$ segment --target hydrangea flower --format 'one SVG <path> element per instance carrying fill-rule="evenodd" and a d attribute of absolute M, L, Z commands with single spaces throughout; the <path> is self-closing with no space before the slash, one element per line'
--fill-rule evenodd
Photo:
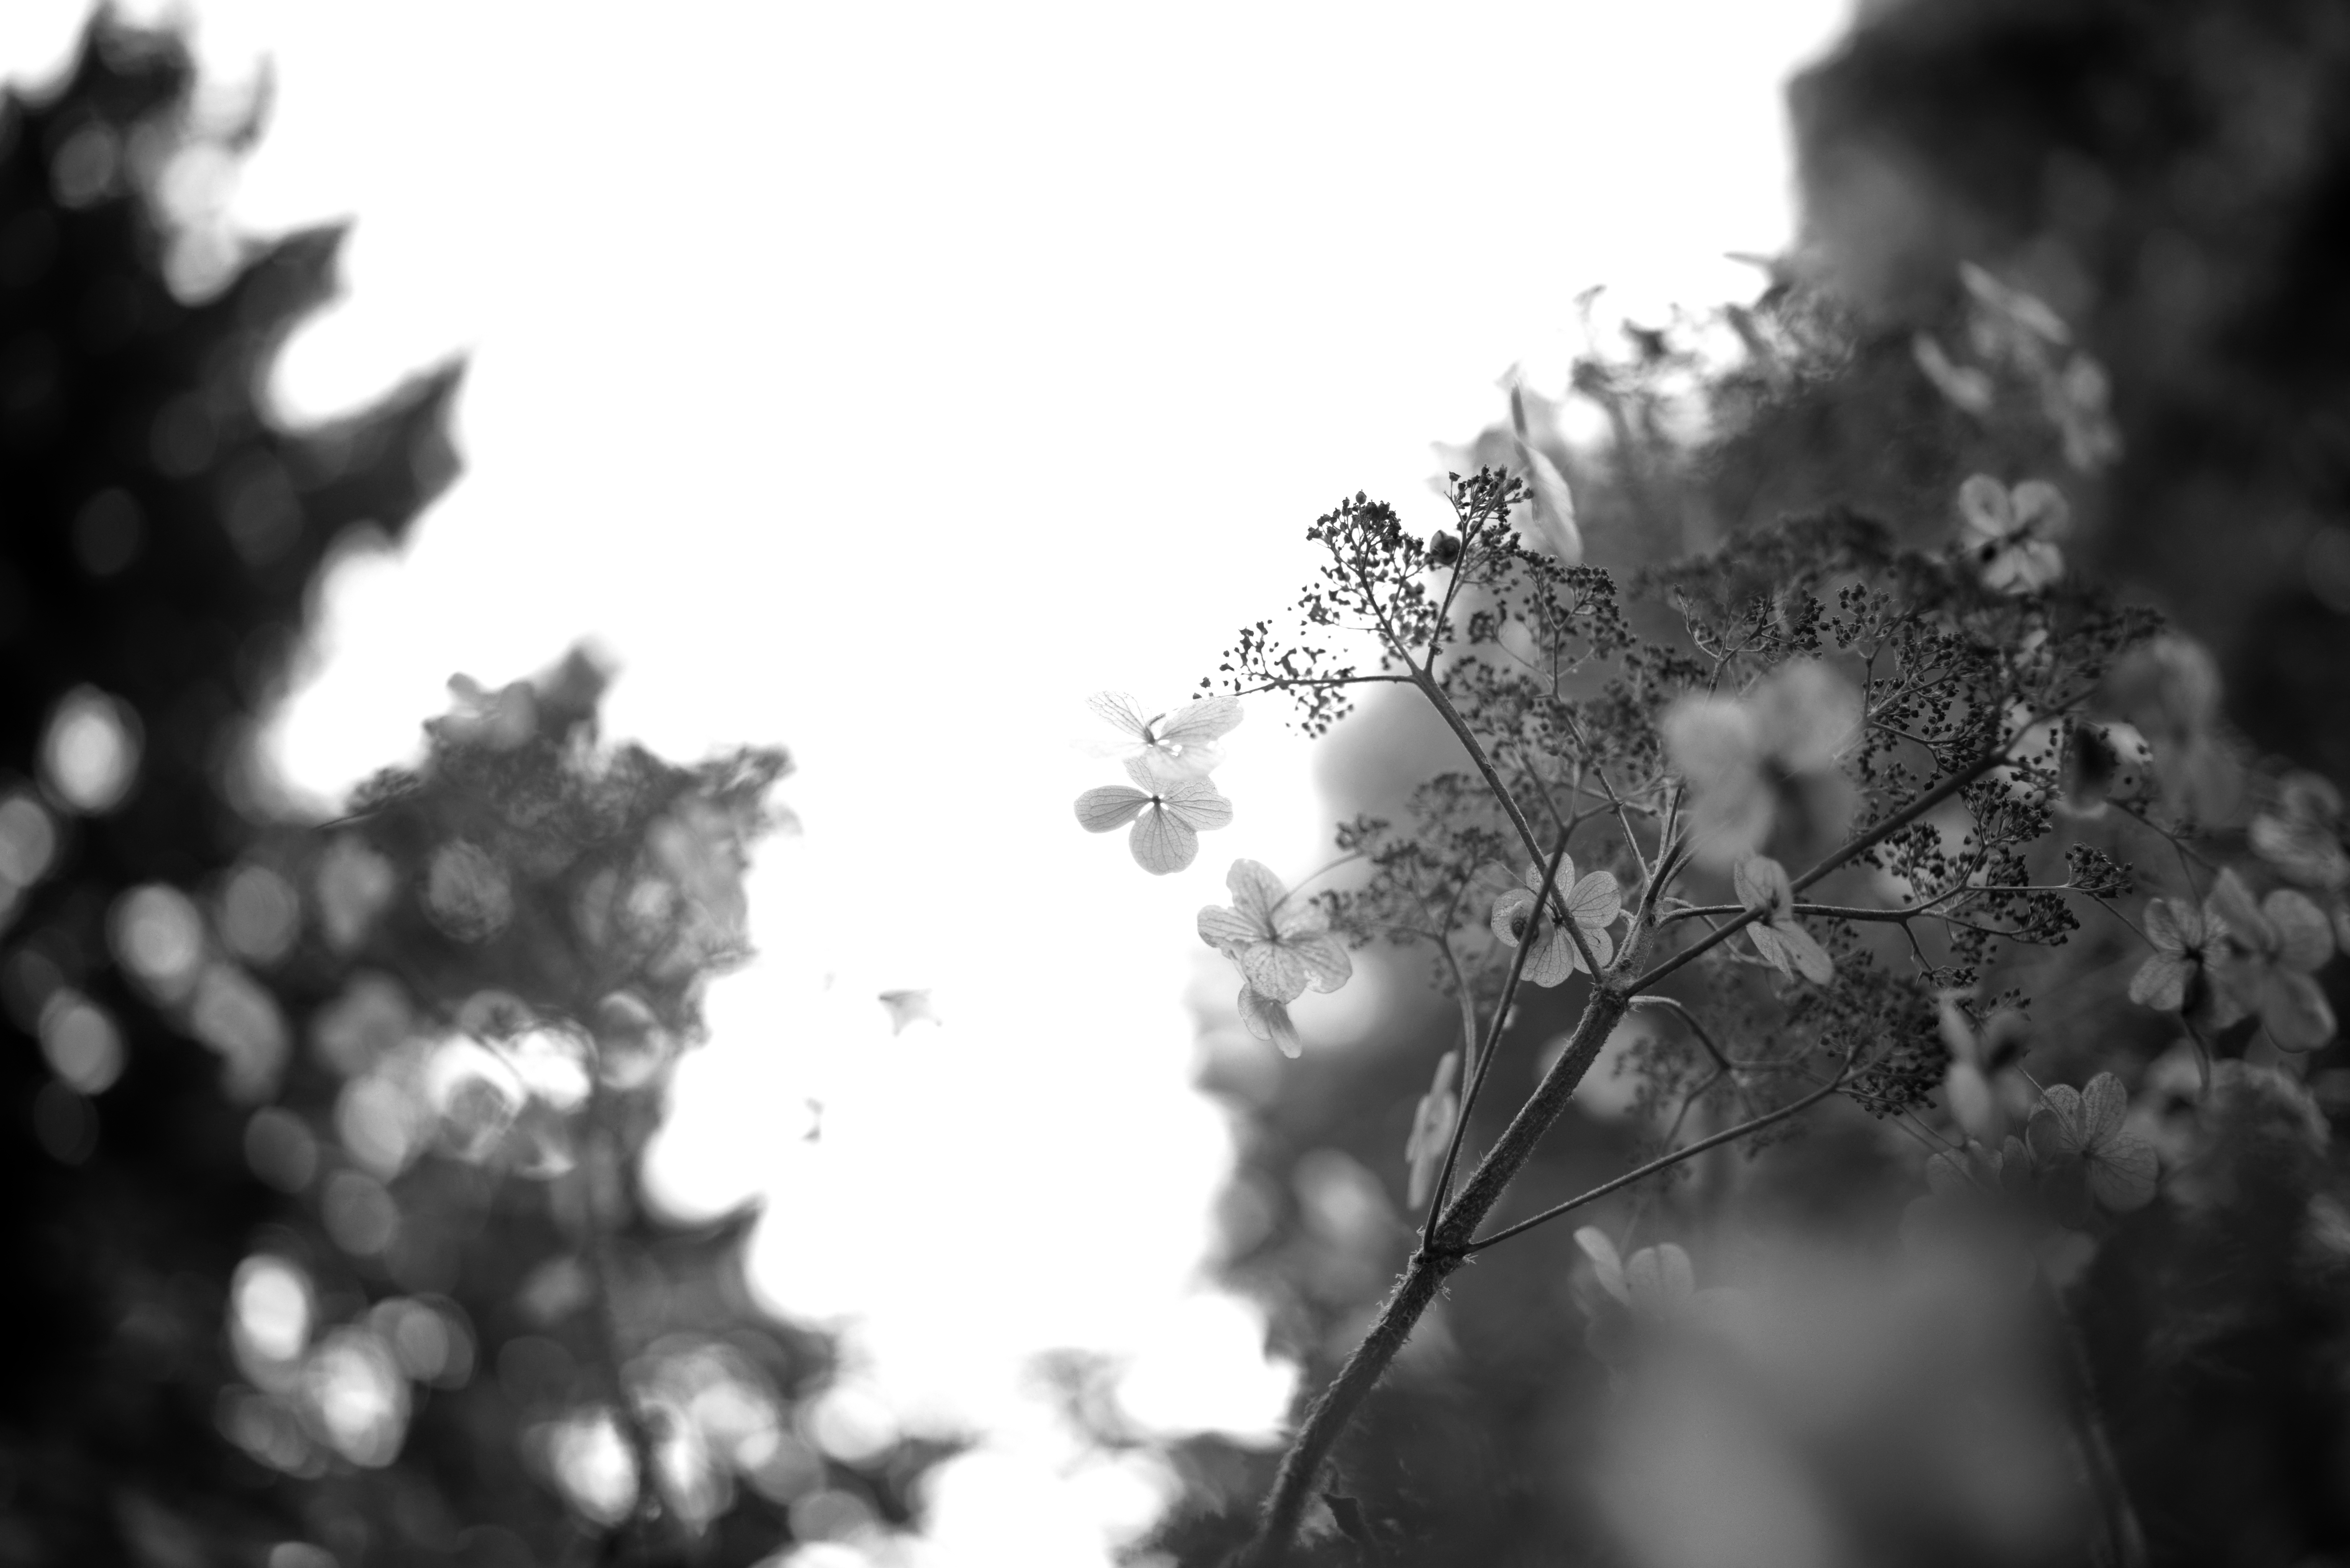
<path fill-rule="evenodd" d="M 1678 700 L 1660 722 L 1668 757 L 1689 785 L 1692 857 L 1717 871 L 1761 850 L 1784 818 L 1804 823 L 1815 831 L 1840 831 L 1851 803 L 1850 788 L 1835 766 L 1838 752 L 1856 732 L 1861 720 L 1859 695 L 1849 683 L 1815 660 L 1795 659 L 1781 666 L 1742 699 L 1693 695 Z"/>
<path fill-rule="evenodd" d="M 1230 825 L 1233 807 L 1204 776 L 1163 773 L 1150 754 L 1128 759 L 1126 767 L 1134 786 L 1105 786 L 1087 791 L 1075 803 L 1077 822 L 1087 831 L 1100 834 L 1134 823 L 1128 845 L 1138 863 L 1156 876 L 1185 869 L 1197 856 L 1199 832 Z"/>
<path fill-rule="evenodd" d="M 1202 940 L 1235 961 L 1251 989 L 1266 1001 L 1287 1003 L 1311 987 L 1323 992 L 1336 990 L 1351 976 L 1351 960 L 1342 942 L 1328 934 L 1323 910 L 1309 902 L 1288 903 L 1288 893 L 1271 869 L 1253 860 L 1237 859 L 1228 873 L 1227 885 L 1233 897 L 1232 908 L 1211 906 L 1200 909 L 1196 927 Z"/>
<path fill-rule="evenodd" d="M 2350 885 L 2350 851 L 2345 851 L 2341 794 L 2329 781 L 2310 773 L 2294 773 L 2282 780 L 2277 809 L 2254 816 L 2249 835 L 2253 850 L 2288 879 L 2305 887 L 2334 893 Z"/>
<path fill-rule="evenodd" d="M 2247 887 L 2231 868 L 2220 873 L 2210 903 L 2223 923 L 2231 957 L 2219 970 L 2220 984 L 2245 1011 L 2257 1013 L 2277 1044 L 2286 1051 L 2306 1052 L 2324 1044 L 2335 1033 L 2335 1019 L 2314 973 L 2333 957 L 2334 935 L 2323 910 L 2304 895 L 2291 889 L 2276 889 L 2256 906 Z"/>
<path fill-rule="evenodd" d="M 1746 1305 L 1746 1293 L 1729 1287 L 1696 1288 L 1692 1262 L 1681 1247 L 1669 1241 L 1642 1249 L 1624 1260 L 1610 1238 L 1596 1227 L 1584 1227 L 1575 1231 L 1575 1241 L 1590 1262 L 1603 1299 L 1594 1303 L 1586 1341 L 1596 1355 L 1619 1370 L 1630 1357 L 1633 1337 L 1641 1328 L 1669 1329 L 1726 1325 Z"/>
<path fill-rule="evenodd" d="M 2216 660 L 2198 641 L 2175 632 L 2165 632 L 2133 649 L 2115 669 L 2107 683 L 2115 702 L 2150 742 L 2161 796 L 2171 807 L 2205 823 L 2231 818 L 2241 793 L 2241 771 L 2220 731 L 2221 685 Z"/>
<path fill-rule="evenodd" d="M 2115 1075 L 2102 1072 L 2081 1091 L 2060 1084 L 2045 1089 L 2030 1119 L 2025 1138 L 2057 1218 L 2076 1228 L 2087 1219 L 2089 1199 L 2110 1212 L 2126 1213 L 2145 1206 L 2155 1194 L 2159 1166 L 2152 1145 L 2124 1127 L 2128 1097 Z"/>
<path fill-rule="evenodd" d="M 1226 695 L 1197 699 L 1154 716 L 1148 716 L 1131 696 L 1105 691 L 1087 699 L 1093 711 L 1122 733 L 1120 739 L 1095 743 L 1095 753 L 1126 760 L 1141 759 L 1153 763 L 1163 776 L 1204 775 L 1222 761 L 1222 748 L 1215 743 L 1241 722 L 1244 713 L 1237 698 Z"/>
<path fill-rule="evenodd" d="M 1417 1103 L 1404 1155 L 1408 1171 L 1407 1205 L 1417 1210 L 1428 1202 L 1459 1112 L 1459 1096 L 1455 1091 L 1460 1064 L 1460 1053 L 1448 1050 L 1437 1064 L 1430 1090 Z"/>
<path fill-rule="evenodd" d="M 2131 1001 L 2160 1011 L 2181 1012 L 2222 1027 L 2242 1015 L 2210 981 L 2212 969 L 2225 955 L 2225 924 L 2207 907 L 2199 908 L 2190 899 L 2149 898 L 2145 914 L 2145 929 L 2154 951 L 2135 974 L 2127 990 Z"/>
<path fill-rule="evenodd" d="M 1782 864 L 1767 857 L 1752 856 L 1738 863 L 1732 877 L 1742 907 L 1762 916 L 1745 929 L 1758 954 L 1790 980 L 1798 974 L 1816 984 L 1825 985 L 1835 978 L 1832 958 L 1798 921 L 1791 882 Z"/>
<path fill-rule="evenodd" d="M 1582 968 L 1582 958 L 1566 929 L 1569 921 L 1580 932 L 1595 963 L 1604 969 L 1615 954 L 1612 939 L 1607 929 L 1621 914 L 1621 890 L 1613 874 L 1596 870 L 1577 879 L 1572 857 L 1562 855 L 1548 909 L 1535 912 L 1544 875 L 1538 867 L 1524 872 L 1524 886 L 1508 888 L 1496 898 L 1490 916 L 1491 929 L 1505 946 L 1514 948 L 1526 940 L 1529 921 L 1534 925 L 1533 944 L 1522 970 L 1522 978 L 1536 986 L 1554 987 Z"/>
<path fill-rule="evenodd" d="M 2040 384 L 2043 411 L 2058 431 L 2067 462 L 2078 472 L 2095 472 L 2120 456 L 2121 437 L 2110 411 L 2110 384 L 2105 370 L 2085 354 L 2075 353 L 2059 371 L 2042 375 Z"/>
<path fill-rule="evenodd" d="M 2058 543 L 2070 532 L 2070 508 L 2061 492 L 2044 481 L 2028 480 L 2011 489 L 1986 474 L 1974 474 L 1962 483 L 1958 495 L 1962 546 L 1988 587 L 2010 594 L 2035 591 L 2055 582 L 2064 573 L 2064 557 Z"/>

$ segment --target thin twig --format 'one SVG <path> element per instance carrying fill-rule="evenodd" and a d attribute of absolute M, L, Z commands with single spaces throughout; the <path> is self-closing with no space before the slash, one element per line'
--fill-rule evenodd
<path fill-rule="evenodd" d="M 1590 1190 L 1497 1232 L 1466 1244 L 1464 1253 L 1472 1254 L 1561 1216 L 1706 1151 L 1783 1120 L 1823 1100 L 1841 1087 L 1849 1074 L 1853 1057 L 1849 1051 L 1844 1064 L 1833 1080 L 1803 1098 L 1675 1150 Z"/>

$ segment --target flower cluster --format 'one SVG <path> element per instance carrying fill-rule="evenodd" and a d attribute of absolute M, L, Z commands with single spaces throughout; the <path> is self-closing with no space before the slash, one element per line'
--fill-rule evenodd
<path fill-rule="evenodd" d="M 1129 847 L 1138 863 L 1156 876 L 1184 870 L 1197 857 L 1199 832 L 1226 826 L 1233 815 L 1231 803 L 1215 789 L 1207 775 L 1222 755 L 1216 742 L 1240 722 L 1243 713 L 1237 700 L 1228 697 L 1200 699 L 1154 717 L 1147 717 L 1130 697 L 1105 692 L 1091 699 L 1095 711 L 1124 733 L 1097 749 L 1123 757 L 1131 785 L 1105 786 L 1087 791 L 1075 803 L 1077 820 L 1087 832 L 1105 833 L 1132 823 Z"/>
<path fill-rule="evenodd" d="M 2220 1030 L 2255 1019 L 2282 1050 L 2305 1053 L 2328 1042 L 2335 1033 L 2335 1016 L 2314 975 L 2332 959 L 2338 944 L 2335 926 L 2312 898 L 2297 889 L 2280 887 L 2258 900 L 2235 868 L 2221 870 L 2205 900 L 2152 898 L 2145 910 L 2145 934 L 2153 950 L 2130 981 L 2129 996 L 2139 1004 L 2178 1014 L 2190 1027 Z"/>

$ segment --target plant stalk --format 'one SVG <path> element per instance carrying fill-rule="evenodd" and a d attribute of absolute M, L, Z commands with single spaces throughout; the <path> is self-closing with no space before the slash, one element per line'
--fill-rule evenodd
<path fill-rule="evenodd" d="M 1340 1372 L 1310 1407 L 1284 1460 L 1254 1537 L 1236 1560 L 1237 1568 L 1275 1568 L 1282 1562 L 1331 1451 L 1362 1402 L 1386 1372 L 1448 1277 L 1466 1260 L 1475 1231 L 1567 1105 L 1609 1035 L 1629 1008 L 1629 997 L 1603 981 L 1595 987 L 1565 1051 L 1423 1241 L 1374 1324 Z"/>

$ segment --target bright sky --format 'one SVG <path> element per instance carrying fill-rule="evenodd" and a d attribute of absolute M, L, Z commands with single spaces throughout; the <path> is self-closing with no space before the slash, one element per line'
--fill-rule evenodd
<path fill-rule="evenodd" d="M 655 1187 L 687 1210 L 767 1194 L 754 1269 L 779 1308 L 847 1324 L 868 1406 L 988 1434 L 935 1484 L 924 1562 L 1093 1565 L 1151 1514 L 1163 1483 L 1143 1468 L 1084 1467 L 1024 1384 L 1035 1352 L 1074 1345 L 1130 1356 L 1133 1413 L 1167 1428 L 1269 1429 L 1290 1389 L 1251 1309 L 1205 1287 L 1210 1205 L 1232 1158 L 1226 1114 L 1190 1088 L 1204 1009 L 1227 1027 L 1232 982 L 1205 968 L 1191 922 L 1237 855 L 1302 872 L 1324 839 L 1305 747 L 1262 708 L 1235 734 L 1219 782 L 1239 812 L 1188 872 L 1157 880 L 1072 822 L 1070 800 L 1118 771 L 1076 751 L 1097 688 L 1171 703 L 1210 670 L 1236 626 L 1277 610 L 1309 567 L 1300 532 L 1341 494 L 1366 488 L 1434 528 L 1431 441 L 1465 441 L 1502 410 L 1494 380 L 1514 362 L 1555 386 L 1580 342 L 1573 296 L 1596 283 L 1634 315 L 1752 293 L 1754 275 L 1721 253 L 1776 250 L 1790 234 L 1781 80 L 1842 24 L 1843 0 L 1578 0 L 1542 5 L 484 5 L 477 0 L 197 0 L 199 53 L 225 78 L 275 57 L 276 107 L 228 209 L 252 233 L 351 215 L 347 298 L 292 344 L 276 390 L 294 419 L 347 409 L 444 354 L 470 360 L 457 426 L 468 472 L 394 558 L 352 563 L 329 586 L 321 662 L 276 731 L 277 757 L 296 785 L 327 798 L 411 746 L 457 670 L 500 683 L 591 634 L 621 662 L 608 726 L 683 759 L 742 740 L 789 745 L 806 838 L 767 851 L 753 889 L 763 962 L 715 995 L 716 1038 L 684 1072 Z M 20 81 L 54 72 L 81 20 L 74 0 L 14 0 L 0 10 L 0 66 Z M 1312 1049 L 1343 1049 L 1369 987 L 1299 1009 Z M 942 1022 L 890 1035 L 878 991 L 931 986 Z M 821 1141 L 801 1142 L 807 1098 L 824 1103 Z"/>

